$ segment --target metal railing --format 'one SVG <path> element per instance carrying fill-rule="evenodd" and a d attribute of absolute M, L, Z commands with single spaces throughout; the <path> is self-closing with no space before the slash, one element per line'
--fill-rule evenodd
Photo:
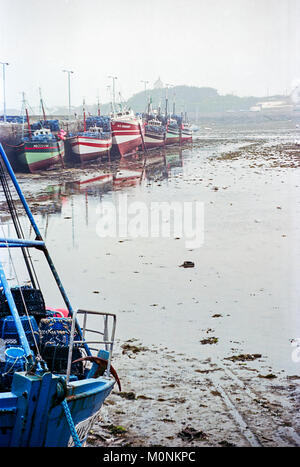
<path fill-rule="evenodd" d="M 105 350 L 109 351 L 109 357 L 108 359 L 106 373 L 108 378 L 110 377 L 110 373 L 111 359 L 112 355 L 115 336 L 116 324 L 116 315 L 111 313 L 101 312 L 96 311 L 84 310 L 79 309 L 79 310 L 73 312 L 71 330 L 69 346 L 68 359 L 66 378 L 66 383 L 68 384 L 70 380 L 73 351 L 74 345 L 81 345 L 97 344 L 101 346 L 101 344 L 105 346 Z M 103 331 L 92 329 L 87 329 L 87 321 L 88 315 L 99 316 L 104 316 L 104 322 Z M 82 340 L 74 340 L 74 336 L 76 328 L 77 316 L 79 314 L 83 315 L 83 324 L 81 328 Z M 92 340 L 86 340 L 86 333 L 88 332 L 93 333 L 101 336 L 102 339 Z M 110 336 L 109 338 L 109 317 L 112 317 L 112 321 Z M 99 349 L 91 348 L 90 346 L 90 350 L 97 350 Z"/>

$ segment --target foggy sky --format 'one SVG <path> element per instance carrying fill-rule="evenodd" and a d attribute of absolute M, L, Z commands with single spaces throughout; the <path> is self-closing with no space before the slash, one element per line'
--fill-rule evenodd
<path fill-rule="evenodd" d="M 81 105 L 84 96 L 87 104 L 96 103 L 98 92 L 102 103 L 110 100 L 107 85 L 112 84 L 107 75 L 117 75 L 117 88 L 125 99 L 145 88 L 141 80 L 148 80 L 150 88 L 159 75 L 164 83 L 214 87 L 223 94 L 232 92 L 241 96 L 253 95 L 260 96 L 270 94 L 290 92 L 295 83 L 300 82 L 300 0 L 151 0 L 147 2 L 143 0 L 0 0 L 0 60 L 11 63 L 6 69 L 6 98 L 7 108 L 21 108 L 21 92 L 24 91 L 31 106 L 37 106 L 39 99 L 38 88 L 41 87 L 45 103 L 48 107 L 68 104 L 67 76 L 62 69 L 70 69 L 75 72 L 71 77 L 71 100 L 73 105 Z M 0 113 L 3 113 L 2 66 L 0 68 Z"/>

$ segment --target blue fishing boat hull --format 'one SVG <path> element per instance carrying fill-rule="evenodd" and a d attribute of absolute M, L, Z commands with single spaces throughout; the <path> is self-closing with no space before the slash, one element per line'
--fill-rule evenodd
<path fill-rule="evenodd" d="M 93 423 L 98 416 L 101 406 L 114 387 L 115 380 L 102 377 L 86 379 L 69 383 L 66 395 L 64 388 L 63 379 L 48 372 L 39 377 L 35 375 L 27 375 L 23 372 L 16 372 L 14 376 L 11 392 L 2 393 L 0 400 L 0 447 L 65 447 L 74 445 L 72 434 L 67 416 L 62 404 L 63 399 L 67 402 L 71 417 L 71 423 L 74 427 L 82 444 L 84 444 Z"/>

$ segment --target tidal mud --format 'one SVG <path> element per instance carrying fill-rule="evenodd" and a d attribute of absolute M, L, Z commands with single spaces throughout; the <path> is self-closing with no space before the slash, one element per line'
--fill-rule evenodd
<path fill-rule="evenodd" d="M 199 134 L 192 145 L 181 149 L 169 148 L 162 153 L 153 152 L 145 162 L 142 154 L 110 163 L 94 163 L 87 166 L 52 170 L 37 175 L 17 174 L 73 307 L 117 313 L 117 341 L 112 363 L 121 378 L 122 394 L 115 389 L 104 405 L 99 419 L 89 434 L 88 445 L 127 446 L 300 446 L 299 390 L 300 374 L 300 318 L 299 314 L 300 234 L 299 220 L 300 208 L 300 148 L 294 143 L 299 137 L 299 129 L 291 122 L 276 128 L 216 128 Z M 96 226 L 99 219 L 99 208 L 105 200 L 117 204 L 120 194 L 126 194 L 129 202 L 143 201 L 147 207 L 154 201 L 201 201 L 204 207 L 204 241 L 200 248 L 187 248 L 184 235 L 165 238 L 98 237 Z M 32 252 L 47 304 L 54 307 L 62 306 L 43 265 Z M 77 183 L 100 173 L 113 174 L 112 178 L 106 185 Z M 0 199 L 2 223 L 8 234 L 10 229 L 4 203 Z"/>

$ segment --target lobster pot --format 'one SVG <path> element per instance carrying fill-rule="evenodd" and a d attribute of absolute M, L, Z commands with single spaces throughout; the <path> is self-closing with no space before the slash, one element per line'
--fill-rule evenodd
<path fill-rule="evenodd" d="M 86 120 L 86 125 L 88 130 L 91 127 L 97 125 L 95 126 L 101 127 L 104 132 L 111 132 L 110 118 L 105 116 L 89 116 Z"/>
<path fill-rule="evenodd" d="M 21 288 L 17 287 L 11 288 L 11 292 L 19 314 L 19 316 L 26 315 L 26 312 L 23 301 L 22 294 L 27 308 L 28 315 L 34 316 L 35 319 L 38 325 L 40 320 L 41 319 L 46 317 L 46 310 L 44 300 L 41 291 L 33 288 L 29 286 L 23 286 Z M 0 296 L 0 317 L 10 316 L 11 313 L 3 290 Z"/>
<path fill-rule="evenodd" d="M 17 330 L 15 322 L 12 316 L 8 316 L 0 319 L 0 336 L 5 342 L 6 346 L 11 345 L 17 345 L 21 344 L 19 336 Z M 28 341 L 30 347 L 34 348 L 35 346 L 34 337 L 39 346 L 39 330 L 34 316 L 19 316 Z"/>
<path fill-rule="evenodd" d="M 30 126 L 33 131 L 39 129 L 43 128 L 47 128 L 54 132 L 55 131 L 59 131 L 60 129 L 58 120 L 41 120 L 38 122 L 32 123 Z"/>
<path fill-rule="evenodd" d="M 69 347 L 71 331 L 71 320 L 68 318 L 47 318 L 41 320 L 39 327 L 40 337 L 40 347 L 42 358 L 45 360 L 50 371 L 60 374 L 65 374 L 67 368 Z M 83 376 L 83 362 L 78 362 L 71 365 L 71 373 L 79 378 Z M 75 344 L 73 348 L 73 354 L 72 359 L 73 361 L 82 357 L 81 349 Z M 80 336 L 75 329 L 74 337 L 74 341 L 80 340 Z"/>

